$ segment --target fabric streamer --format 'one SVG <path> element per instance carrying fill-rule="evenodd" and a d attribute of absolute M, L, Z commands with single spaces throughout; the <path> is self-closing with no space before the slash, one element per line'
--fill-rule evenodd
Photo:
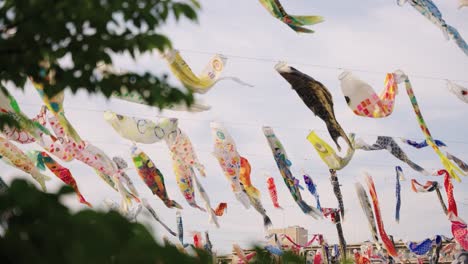
<path fill-rule="evenodd" d="M 317 234 L 313 235 L 313 236 L 306 244 L 302 245 L 296 243 L 289 235 L 285 234 L 281 234 L 281 236 L 283 239 L 287 239 L 290 243 L 299 248 L 306 248 L 311 246 L 315 241 L 319 242 L 320 241 L 319 238 L 321 235 Z"/>
<path fill-rule="evenodd" d="M 322 255 L 320 251 L 321 250 L 317 250 L 314 257 L 314 262 L 312 263 L 317 264 L 322 264 Z"/>
<path fill-rule="evenodd" d="M 30 151 L 28 156 L 36 163 L 36 167 L 43 170 L 47 167 L 53 174 L 63 182 L 73 188 L 78 198 L 79 202 L 88 206 L 93 207 L 83 196 L 79 190 L 76 181 L 70 171 L 70 170 L 64 167 L 57 162 L 52 158 L 45 152 L 37 151 Z"/>
<path fill-rule="evenodd" d="M 302 198 L 300 191 L 298 187 L 295 183 L 295 178 L 292 174 L 290 170 L 292 163 L 288 158 L 285 150 L 281 143 L 274 133 L 273 129 L 270 127 L 262 127 L 263 131 L 274 157 L 275 161 L 280 172 L 283 178 L 285 184 L 292 196 L 295 201 L 304 213 L 310 215 L 316 219 L 321 217 L 321 212 L 318 210 L 308 205 Z"/>
<path fill-rule="evenodd" d="M 386 233 L 385 230 L 381 214 L 380 209 L 379 203 L 375 187 L 372 177 L 369 174 L 365 173 L 365 177 L 373 203 L 374 211 L 378 229 L 381 238 L 384 246 L 387 251 L 388 254 L 393 257 L 397 257 L 398 255 L 394 245 L 392 241 Z"/>
<path fill-rule="evenodd" d="M 282 209 L 282 208 L 279 204 L 278 199 L 276 186 L 273 177 L 269 177 L 268 179 L 267 177 L 267 187 L 269 191 L 270 197 L 273 203 L 274 207 L 278 209 Z"/>
<path fill-rule="evenodd" d="M 405 83 L 406 90 L 409 98 L 411 102 L 418 121 L 420 127 L 428 143 L 434 150 L 439 157 L 442 164 L 452 177 L 458 181 L 461 181 L 457 173 L 457 172 L 462 175 L 467 175 L 453 164 L 440 150 L 435 143 L 429 130 L 425 122 L 421 112 L 411 84 L 407 76 L 403 72 L 399 71 L 399 79 L 403 79 Z"/>
<path fill-rule="evenodd" d="M 214 143 L 214 148 L 213 155 L 217 158 L 218 162 L 222 169 L 224 173 L 226 178 L 230 181 L 232 190 L 234 193 L 238 201 L 247 209 L 250 207 L 250 202 L 249 198 L 242 188 L 239 177 L 240 177 L 240 156 L 237 151 L 235 143 L 233 139 L 227 131 L 222 124 L 213 122 L 210 124 Z"/>
<path fill-rule="evenodd" d="M 322 160 L 327 165 L 329 169 L 340 170 L 346 166 L 351 160 L 354 154 L 355 150 L 354 148 L 348 148 L 346 154 L 343 158 L 337 155 L 334 149 L 330 146 L 323 140 L 313 131 L 311 131 L 307 138 L 319 155 Z M 352 144 L 354 144 L 354 140 L 355 136 L 353 133 L 349 133 L 349 138 Z"/>
<path fill-rule="evenodd" d="M 0 137 L 0 156 L 3 161 L 9 165 L 21 170 L 26 173 L 31 175 L 35 181 L 39 183 L 43 191 L 47 191 L 47 188 L 45 182 L 51 178 L 43 174 L 37 169 L 33 161 L 20 149 L 6 138 Z"/>
<path fill-rule="evenodd" d="M 282 256 L 284 254 L 283 250 L 280 249 L 280 248 L 270 245 L 268 245 L 263 248 L 266 250 L 270 253 L 277 256 Z"/>
<path fill-rule="evenodd" d="M 176 213 L 177 231 L 177 235 L 180 242 L 184 249 L 190 245 L 184 243 L 184 237 L 183 224 L 183 220 L 180 211 L 177 211 Z"/>
<path fill-rule="evenodd" d="M 195 75 L 185 60 L 183 59 L 178 50 L 168 50 L 163 56 L 169 65 L 172 72 L 182 83 L 185 87 L 195 93 L 199 93 L 203 94 L 207 92 L 218 82 L 222 80 L 231 80 L 245 86 L 253 87 L 236 77 L 219 77 L 224 69 L 227 59 L 224 55 L 217 54 L 211 59 L 200 75 Z"/>
<path fill-rule="evenodd" d="M 396 166 L 395 168 L 396 172 L 396 202 L 395 219 L 397 223 L 399 223 L 400 217 L 401 199 L 401 186 L 400 181 L 403 177 L 404 180 L 403 174 L 403 171 L 401 167 L 400 166 Z"/>
<path fill-rule="evenodd" d="M 468 250 L 468 231 L 467 224 L 453 212 L 449 211 L 448 217 L 452 224 L 452 233 L 454 237 L 457 242 L 465 251 Z"/>
<path fill-rule="evenodd" d="M 305 174 L 304 176 L 303 174 L 304 180 L 304 181 L 309 191 L 315 198 L 317 205 L 316 204 L 317 209 L 321 211 L 321 207 L 320 203 L 319 196 L 316 185 L 310 177 L 309 175 Z"/>
<path fill-rule="evenodd" d="M 424 148 L 429 146 L 429 145 L 426 140 L 420 142 L 409 140 L 410 139 L 401 138 L 401 140 L 402 142 L 411 146 L 418 149 Z M 434 140 L 434 143 L 439 147 L 446 147 L 447 145 L 443 142 L 439 140 Z"/>
<path fill-rule="evenodd" d="M 375 222 L 375 218 L 371 205 L 369 198 L 364 188 L 361 183 L 357 182 L 356 181 L 355 186 L 356 192 L 362 209 L 363 209 L 365 215 L 368 222 L 369 229 L 371 230 L 372 236 L 373 239 L 375 244 L 379 244 L 379 240 L 377 232 L 377 228 Z"/>
<path fill-rule="evenodd" d="M 468 45 L 461 36 L 457 30 L 453 27 L 447 24 L 443 18 L 441 13 L 437 6 L 430 0 L 397 0 L 397 4 L 400 6 L 407 2 L 417 10 L 421 14 L 442 30 L 443 34 L 447 39 L 452 38 L 463 52 L 468 56 Z"/>
<path fill-rule="evenodd" d="M 352 73 L 347 70 L 339 75 L 338 79 L 341 81 L 341 89 L 348 105 L 353 112 L 358 116 L 376 118 L 383 118 L 392 114 L 395 106 L 395 98 L 398 93 L 398 83 L 396 82 L 394 74 L 390 73 L 387 74 L 384 83 L 384 90 L 378 95 L 370 85 L 360 79 Z"/>
<path fill-rule="evenodd" d="M 433 244 L 437 245 L 442 243 L 442 237 L 440 236 L 436 236 L 432 239 L 428 238 L 419 243 L 411 242 L 406 243 L 407 248 L 413 253 L 420 256 L 427 254 L 432 248 Z"/>
<path fill-rule="evenodd" d="M 349 149 L 355 148 L 336 119 L 333 106 L 333 99 L 331 94 L 327 88 L 321 83 L 309 76 L 288 65 L 284 62 L 280 62 L 275 66 L 275 70 L 288 82 L 291 84 L 292 89 L 296 91 L 299 96 L 308 108 L 316 115 L 325 122 L 329 133 L 340 152 L 341 148 L 337 141 L 340 136 L 347 142 Z"/>
<path fill-rule="evenodd" d="M 131 150 L 132 154 L 132 159 L 135 166 L 137 170 L 138 174 L 152 192 L 154 194 L 158 196 L 168 208 L 177 208 L 182 209 L 182 206 L 173 200 L 169 198 L 167 193 L 164 181 L 164 177 L 160 171 L 145 153 L 139 149 L 134 145 Z"/>
<path fill-rule="evenodd" d="M 355 148 L 360 149 L 367 151 L 386 150 L 390 152 L 393 156 L 400 160 L 404 162 L 413 169 L 417 171 L 426 176 L 430 175 L 430 173 L 420 166 L 409 159 L 405 152 L 404 152 L 392 137 L 382 136 L 378 136 L 376 141 L 373 145 L 369 145 L 361 139 L 356 140 Z"/>
<path fill-rule="evenodd" d="M 456 201 L 454 197 L 453 190 L 453 185 L 451 181 L 450 174 L 445 170 L 440 170 L 436 172 L 435 171 L 434 176 L 444 176 L 444 186 L 446 193 L 448 201 L 448 213 L 452 213 L 456 216 L 458 216 L 458 213 Z"/>
<path fill-rule="evenodd" d="M 264 223 L 264 227 L 267 228 L 272 225 L 271 219 L 269 217 L 266 213 L 266 211 L 263 206 L 260 199 L 260 193 L 258 189 L 253 186 L 250 178 L 251 170 L 251 166 L 249 162 L 246 158 L 242 157 L 241 156 L 240 181 L 246 193 L 249 198 L 251 204 L 254 208 L 263 218 Z"/>
<path fill-rule="evenodd" d="M 285 11 L 279 0 L 258 0 L 263 6 L 271 15 L 287 25 L 297 33 L 314 33 L 314 31 L 310 29 L 304 27 L 304 26 L 313 25 L 324 21 L 323 17 L 319 16 L 296 16 L 287 14 Z"/>
<path fill-rule="evenodd" d="M 250 254 L 245 255 L 244 251 L 241 249 L 239 245 L 235 244 L 233 244 L 233 250 L 236 254 L 238 258 L 238 264 L 245 264 L 249 263 L 249 262 L 256 254 L 256 252 L 248 253 Z"/>
<path fill-rule="evenodd" d="M 156 122 L 146 119 L 121 115 L 107 110 L 104 114 L 104 118 L 114 129 L 120 136 L 133 142 L 148 144 L 152 144 L 163 140 L 173 133 L 177 133 L 178 120 L 173 118 L 161 118 Z"/>
<path fill-rule="evenodd" d="M 223 216 L 225 211 L 227 211 L 227 203 L 219 203 L 215 210 L 214 210 L 216 215 L 219 216 Z"/>
<path fill-rule="evenodd" d="M 424 185 L 419 183 L 416 179 L 412 179 L 411 182 L 411 186 L 413 191 L 418 193 L 419 192 L 432 192 L 436 190 L 439 186 L 438 182 L 434 181 L 427 181 Z"/>
<path fill-rule="evenodd" d="M 147 200 L 144 198 L 141 200 L 143 205 L 155 220 L 164 227 L 164 229 L 168 232 L 173 236 L 177 236 L 176 232 L 172 231 L 158 216 Z"/>

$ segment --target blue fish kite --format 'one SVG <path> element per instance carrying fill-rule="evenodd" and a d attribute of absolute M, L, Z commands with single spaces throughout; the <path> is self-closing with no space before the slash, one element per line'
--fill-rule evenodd
<path fill-rule="evenodd" d="M 316 184 L 313 182 L 309 175 L 305 174 L 304 176 L 303 174 L 304 181 L 310 193 L 315 197 L 317 205 L 316 206 L 318 210 L 322 211 L 319 198 L 319 194 L 318 193 Z"/>
<path fill-rule="evenodd" d="M 414 242 L 408 242 L 407 245 L 408 249 L 413 253 L 417 255 L 424 255 L 428 253 L 432 248 L 433 244 L 439 245 L 442 241 L 442 236 L 438 235 L 431 239 L 426 239 L 423 241 L 418 243 Z"/>

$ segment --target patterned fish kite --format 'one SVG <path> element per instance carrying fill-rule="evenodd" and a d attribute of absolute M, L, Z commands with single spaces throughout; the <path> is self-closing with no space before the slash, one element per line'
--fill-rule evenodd
<path fill-rule="evenodd" d="M 227 211 L 227 203 L 219 203 L 215 210 L 214 210 L 216 215 L 219 216 L 223 216 L 225 211 Z"/>
<path fill-rule="evenodd" d="M 340 186 L 337 175 L 335 170 L 331 169 L 329 170 L 330 174 L 330 181 L 332 185 L 334 193 L 337 199 L 340 211 L 341 216 L 343 219 L 344 221 L 344 203 L 342 193 L 340 187 Z"/>
<path fill-rule="evenodd" d="M 358 116 L 376 118 L 382 118 L 391 115 L 394 109 L 395 102 L 395 98 L 398 93 L 398 84 L 393 73 L 387 73 L 384 83 L 384 90 L 378 95 L 370 85 L 360 79 L 352 73 L 347 70 L 338 76 L 341 83 L 341 89 L 348 105 L 353 112 Z"/>
<path fill-rule="evenodd" d="M 154 210 L 149 203 L 144 197 L 142 200 L 142 203 L 144 207 L 145 207 L 155 220 L 163 226 L 171 235 L 176 236 L 178 235 L 173 231 L 163 222 L 160 219 Z"/>
<path fill-rule="evenodd" d="M 220 77 L 221 74 L 226 64 L 227 58 L 218 54 L 213 57 L 203 71 L 199 76 L 195 75 L 185 60 L 183 59 L 178 50 L 169 50 L 163 55 L 169 65 L 172 72 L 182 83 L 185 87 L 195 93 L 199 93 L 203 94 L 207 92 L 218 82 L 222 80 L 232 80 L 242 85 L 252 86 L 243 82 L 239 79 L 235 77 Z"/>
<path fill-rule="evenodd" d="M 462 219 L 452 212 L 449 212 L 449 220 L 451 221 L 452 225 L 452 233 L 454 237 L 457 242 L 465 251 L 468 250 L 468 228 L 466 223 Z"/>
<path fill-rule="evenodd" d="M 420 166 L 409 159 L 405 152 L 402 150 L 393 138 L 385 136 L 378 136 L 376 141 L 373 145 L 369 145 L 360 139 L 356 140 L 355 148 L 360 149 L 367 151 L 384 150 L 388 151 L 395 157 L 409 165 L 414 170 L 419 172 L 424 175 L 428 176 L 430 173 Z"/>
<path fill-rule="evenodd" d="M 421 112 L 411 84 L 407 76 L 401 71 L 397 71 L 398 76 L 399 75 L 398 79 L 404 80 L 407 93 L 412 105 L 417 118 L 418 123 L 424 135 L 426 140 L 440 158 L 442 164 L 451 176 L 458 181 L 461 181 L 457 173 L 462 175 L 467 175 L 461 170 L 446 157 L 441 151 L 436 144 L 425 122 Z"/>
<path fill-rule="evenodd" d="M 273 177 L 269 177 L 267 180 L 267 187 L 269 191 L 270 197 L 273 203 L 274 207 L 278 209 L 282 209 L 282 208 L 279 204 L 278 199 L 276 186 Z"/>
<path fill-rule="evenodd" d="M 338 150 L 341 151 L 341 148 L 337 141 L 340 136 L 347 142 L 349 148 L 353 149 L 353 145 L 336 119 L 334 111 L 332 95 L 324 85 L 316 80 L 292 67 L 288 66 L 285 62 L 280 62 L 275 67 L 279 74 L 288 81 L 301 98 L 304 103 L 312 112 L 323 120 L 327 126 L 328 132 L 337 146 Z"/>
<path fill-rule="evenodd" d="M 399 223 L 400 217 L 401 199 L 401 187 L 400 180 L 404 180 L 403 171 L 401 167 L 400 166 L 396 166 L 395 168 L 396 172 L 396 202 L 395 219 L 397 223 Z"/>
<path fill-rule="evenodd" d="M 14 127 L 10 127 L 6 126 L 3 129 L 2 134 L 8 139 L 17 142 L 21 144 L 27 144 L 32 143 L 37 141 L 35 137 L 33 136 L 26 130 Z M 33 123 L 37 123 L 44 127 L 45 126 L 47 121 L 46 118 L 46 107 L 42 107 L 39 113 L 36 117 L 31 120 Z M 40 130 L 36 132 L 38 136 L 43 137 L 41 136 L 45 134 Z M 40 140 L 38 143 L 41 144 Z"/>
<path fill-rule="evenodd" d="M 222 169 L 227 179 L 230 181 L 232 190 L 234 193 L 238 201 L 242 203 L 247 210 L 250 206 L 250 202 L 249 198 L 241 185 L 240 178 L 240 156 L 237 151 L 235 143 L 233 139 L 227 131 L 222 124 L 213 122 L 210 124 L 214 143 L 214 148 L 213 155 L 217 158 L 218 162 Z"/>
<path fill-rule="evenodd" d="M 388 254 L 393 257 L 397 257 L 398 255 L 393 242 L 389 237 L 385 231 L 385 230 L 381 214 L 380 209 L 379 203 L 375 187 L 372 177 L 369 174 L 365 173 L 365 179 L 372 199 L 377 225 L 379 232 L 381 238 L 384 246 L 387 251 Z"/>
<path fill-rule="evenodd" d="M 317 205 L 316 204 L 317 209 L 321 211 L 322 210 L 321 208 L 318 191 L 316 185 L 310 177 L 309 175 L 305 174 L 304 176 L 303 174 L 304 181 L 309 191 L 315 198 Z"/>
<path fill-rule="evenodd" d="M 240 181 L 248 196 L 251 204 L 258 213 L 263 216 L 264 223 L 264 227 L 267 228 L 272 225 L 272 223 L 263 206 L 260 199 L 260 193 L 258 189 L 253 186 L 250 178 L 251 170 L 251 166 L 249 162 L 245 157 L 241 157 L 240 180 Z"/>
<path fill-rule="evenodd" d="M 444 187 L 445 189 L 448 202 L 448 208 L 447 210 L 449 214 L 451 212 L 458 216 L 458 213 L 456 201 L 454 197 L 453 190 L 454 189 L 449 173 L 445 170 L 439 170 L 434 173 L 433 176 L 444 176 Z"/>
<path fill-rule="evenodd" d="M 292 174 L 290 170 L 291 163 L 288 158 L 284 148 L 274 133 L 273 129 L 270 127 L 263 127 L 263 131 L 266 138 L 273 154 L 275 161 L 280 172 L 283 178 L 284 182 L 286 186 L 289 190 L 293 198 L 298 205 L 304 213 L 310 215 L 316 219 L 321 217 L 321 212 L 314 208 L 308 205 L 302 198 L 300 191 L 298 187 L 295 183 L 295 178 Z"/>
<path fill-rule="evenodd" d="M 468 45 L 461 36 L 457 30 L 453 27 L 447 24 L 443 18 L 441 13 L 437 6 L 430 0 L 397 0 L 397 5 L 401 6 L 407 2 L 412 6 L 420 13 L 434 24 L 441 29 L 444 35 L 447 39 L 452 38 L 463 52 L 468 56 Z"/>
<path fill-rule="evenodd" d="M 287 25 L 296 32 L 301 33 L 313 33 L 314 31 L 310 29 L 304 27 L 304 26 L 313 25 L 324 21 L 323 17 L 319 16 L 296 16 L 287 14 L 285 11 L 279 0 L 259 0 L 263 6 L 271 15 Z"/>
<path fill-rule="evenodd" d="M 4 126 L 3 131 L 6 137 L 11 140 L 16 140 L 17 137 L 21 141 L 27 142 L 29 140 L 37 141 L 41 141 L 41 137 L 44 133 L 50 136 L 50 133 L 39 120 L 30 120 L 21 110 L 16 100 L 3 85 L 0 84 L 0 113 L 8 115 L 12 118 L 17 121 L 20 127 L 20 131 L 25 134 L 20 135 L 15 138 L 14 132 L 18 130 L 18 128 L 12 128 L 8 126 Z"/>
<path fill-rule="evenodd" d="M 441 244 L 442 242 L 442 236 L 437 235 L 432 239 L 429 238 L 422 241 L 418 243 L 414 242 L 410 242 L 406 243 L 407 248 L 413 253 L 417 255 L 424 255 L 428 253 L 432 248 L 433 244 Z"/>
<path fill-rule="evenodd" d="M 325 162 L 329 169 L 339 170 L 345 167 L 351 160 L 354 154 L 355 150 L 354 148 L 348 148 L 345 157 L 341 157 L 337 155 L 334 149 L 330 146 L 323 140 L 313 131 L 311 131 L 307 138 L 319 155 L 321 159 Z M 351 143 L 354 144 L 354 139 L 355 135 L 352 133 L 350 133 L 349 136 Z"/>
<path fill-rule="evenodd" d="M 104 114 L 104 118 L 114 129 L 120 136 L 133 142 L 148 144 L 159 142 L 166 138 L 172 133 L 177 133 L 178 120 L 176 119 L 160 118 L 157 123 L 147 119 L 125 116 L 107 110 Z"/>
<path fill-rule="evenodd" d="M 133 183 L 130 178 L 124 170 L 128 169 L 128 165 L 126 161 L 121 157 L 115 156 L 117 157 L 113 157 L 112 160 L 116 166 L 119 171 L 121 171 L 120 175 L 123 182 L 125 182 L 126 185 L 129 189 L 135 196 L 139 196 L 139 194 Z"/>
<path fill-rule="evenodd" d="M 133 146 L 131 150 L 132 154 L 132 159 L 135 166 L 139 175 L 151 191 L 161 199 L 168 208 L 177 208 L 182 209 L 182 206 L 177 203 L 169 198 L 165 186 L 164 179 L 162 174 L 159 170 L 146 154 L 135 146 Z"/>
<path fill-rule="evenodd" d="M 66 117 L 63 104 L 65 95 L 63 91 L 59 93 L 52 97 L 50 97 L 45 93 L 43 85 L 33 81 L 33 84 L 36 89 L 41 97 L 44 103 L 47 107 L 49 111 L 53 114 L 63 128 L 67 137 L 70 137 L 74 142 L 81 144 L 82 140 L 79 135 L 75 129 Z"/>
<path fill-rule="evenodd" d="M 462 101 L 466 103 L 468 103 L 468 89 L 452 82 L 451 81 L 447 81 L 447 89 L 455 95 Z"/>
<path fill-rule="evenodd" d="M 357 182 L 356 181 L 355 186 L 356 192 L 362 209 L 363 209 L 365 215 L 368 222 L 369 227 L 371 231 L 373 240 L 375 244 L 379 245 L 379 240 L 377 232 L 377 228 L 375 222 L 375 218 L 369 198 L 364 188 L 361 183 Z"/>
<path fill-rule="evenodd" d="M 63 182 L 73 188 L 78 198 L 79 202 L 88 206 L 91 207 L 93 206 L 88 202 L 85 199 L 79 190 L 76 181 L 70 171 L 70 170 L 64 167 L 57 162 L 52 158 L 45 152 L 37 151 L 31 151 L 29 156 L 30 156 L 32 160 L 36 162 L 36 167 L 44 171 L 46 167 L 58 178 Z"/>
<path fill-rule="evenodd" d="M 47 181 L 51 178 L 41 173 L 36 167 L 34 163 L 25 153 L 6 138 L 0 137 L 0 158 L 8 164 L 13 166 L 32 176 L 34 180 L 39 183 L 43 191 L 47 190 L 45 183 Z"/>

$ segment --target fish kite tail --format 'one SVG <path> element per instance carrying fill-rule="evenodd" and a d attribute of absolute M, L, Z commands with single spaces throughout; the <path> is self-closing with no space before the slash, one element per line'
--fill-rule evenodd
<path fill-rule="evenodd" d="M 235 192 L 235 196 L 238 201 L 247 209 L 251 208 L 250 207 L 250 201 L 248 197 L 245 192 L 241 191 L 237 191 L 239 192 Z"/>
<path fill-rule="evenodd" d="M 299 33 L 313 33 L 316 32 L 310 29 L 298 26 L 296 26 L 292 24 L 287 24 L 288 26 L 296 32 Z"/>
<path fill-rule="evenodd" d="M 300 26 L 307 25 L 312 25 L 324 22 L 325 21 L 323 17 L 321 16 L 297 16 L 292 15 L 288 16 L 298 25 Z"/>
<path fill-rule="evenodd" d="M 180 204 L 173 200 L 167 200 L 165 203 L 165 205 L 169 208 L 174 208 L 183 209 L 183 208 Z"/>
<path fill-rule="evenodd" d="M 209 215 L 209 222 L 213 224 L 218 228 L 220 227 L 217 216 L 212 208 L 208 213 Z"/>
<path fill-rule="evenodd" d="M 198 209 L 203 212 L 206 212 L 206 209 L 202 207 L 201 208 L 198 204 L 194 203 L 190 205 L 193 206 L 191 207 Z"/>
<path fill-rule="evenodd" d="M 40 185 L 42 190 L 45 192 L 47 191 L 47 188 L 45 182 L 50 180 L 51 178 L 48 176 L 43 174 L 36 170 L 37 171 L 32 172 L 31 174 L 35 181 L 36 180 Z"/>
<path fill-rule="evenodd" d="M 308 204 L 301 200 L 302 201 L 298 201 L 297 203 L 305 215 L 306 214 L 311 215 L 312 217 L 316 219 L 318 218 L 316 214 L 317 214 Z"/>
<path fill-rule="evenodd" d="M 272 222 L 268 215 L 265 214 L 264 216 L 263 214 L 264 226 L 266 229 L 270 227 L 271 225 L 272 227 Z"/>
<path fill-rule="evenodd" d="M 348 145 L 350 149 L 354 149 L 354 147 L 350 140 L 342 128 L 337 123 L 335 124 L 331 122 L 326 122 L 327 128 L 329 132 L 330 135 L 335 143 L 337 147 L 338 151 L 341 151 L 341 147 L 338 143 L 338 138 L 340 137 L 344 139 Z"/>
<path fill-rule="evenodd" d="M 453 27 L 449 25 L 446 26 L 448 34 L 448 35 L 452 37 L 460 49 L 468 56 L 468 45 L 461 35 L 458 31 L 458 30 Z"/>
<path fill-rule="evenodd" d="M 86 205 L 91 208 L 93 207 L 89 202 L 85 200 L 85 198 L 83 196 L 79 191 L 75 190 L 76 193 L 78 197 L 79 202 Z"/>

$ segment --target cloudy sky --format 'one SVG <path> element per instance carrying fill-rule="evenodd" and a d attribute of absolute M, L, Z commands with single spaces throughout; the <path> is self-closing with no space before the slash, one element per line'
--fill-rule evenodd
<path fill-rule="evenodd" d="M 245 0 L 203 0 L 198 24 L 185 21 L 170 24 L 163 29 L 196 73 L 202 70 L 212 54 L 221 53 L 229 57 L 224 76 L 237 76 L 255 87 L 244 87 L 228 81 L 221 82 L 208 93 L 198 97 L 213 107 L 210 111 L 196 114 L 167 111 L 161 112 L 156 109 L 84 93 L 67 94 L 65 108 L 68 116 L 82 137 L 104 150 L 110 155 L 121 155 L 129 161 L 130 142 L 119 137 L 103 119 L 103 111 L 110 110 L 127 115 L 155 119 L 162 116 L 179 118 L 180 127 L 189 135 L 203 164 L 207 167 L 208 177 L 202 180 L 213 204 L 223 201 L 228 203 L 228 213 L 220 219 L 221 229 L 207 223 L 207 215 L 188 206 L 179 192 L 166 146 L 162 144 L 141 145 L 163 172 L 170 197 L 182 204 L 186 236 L 193 231 L 209 231 L 215 249 L 221 253 L 229 252 L 234 242 L 246 247 L 255 242 L 263 242 L 264 233 L 261 216 L 255 211 L 243 209 L 230 190 L 229 184 L 211 153 L 213 146 L 209 125 L 213 121 L 223 122 L 237 143 L 238 151 L 252 163 L 252 183 L 261 191 L 263 203 L 276 228 L 300 224 L 312 233 L 322 233 L 330 243 L 337 243 L 336 229 L 328 220 L 316 220 L 302 214 L 285 187 L 261 129 L 265 125 L 272 126 L 285 148 L 292 162 L 293 175 L 302 180 L 301 170 L 307 171 L 317 184 L 322 206 L 335 208 L 337 204 L 328 177 L 328 170 L 306 139 L 310 130 L 314 130 L 333 146 L 324 123 L 307 108 L 290 86 L 273 68 L 277 61 L 288 61 L 291 65 L 323 82 L 333 95 L 337 118 L 346 132 L 354 132 L 371 144 L 378 134 L 422 140 L 423 138 L 404 88 L 398 95 L 394 113 L 385 119 L 371 119 L 355 116 L 348 108 L 342 95 L 337 77 L 342 69 L 357 69 L 353 72 L 376 88 L 377 93 L 382 89 L 385 73 L 400 69 L 409 74 L 423 114 L 434 137 L 445 141 L 453 154 L 467 160 L 467 106 L 446 90 L 444 79 L 459 80 L 459 84 L 468 86 L 468 60 L 453 42 L 445 41 L 442 32 L 409 6 L 400 7 L 392 0 L 327 1 L 283 0 L 283 4 L 288 13 L 302 15 L 321 15 L 325 17 L 325 23 L 314 26 L 315 34 L 299 35 L 269 15 L 257 1 Z M 372 152 L 358 151 L 349 166 L 338 172 L 344 198 L 346 213 L 343 229 L 348 244 L 372 238 L 354 190 L 354 182 L 363 182 L 362 171 L 367 171 L 374 177 L 387 233 L 398 239 L 418 241 L 437 234 L 450 235 L 450 225 L 440 207 L 435 194 L 416 194 L 411 191 L 410 179 L 414 178 L 421 182 L 442 179 L 422 176 L 384 151 Z M 108 187 L 87 167 L 76 161 L 67 165 L 72 171 L 84 196 L 99 208 L 104 198 L 118 199 L 118 195 Z M 135 62 L 127 56 L 114 56 L 114 62 L 120 69 L 166 73 L 170 70 L 157 53 L 142 56 Z M 458 29 L 468 39 L 467 10 L 456 10 L 457 0 L 438 0 L 437 3 L 447 22 Z M 129 171 L 131 176 L 142 196 L 148 198 L 162 219 L 175 229 L 175 210 L 166 208 L 158 198 L 154 197 L 135 172 Z M 402 146 L 412 160 L 430 170 L 441 168 L 440 161 L 431 149 L 418 150 Z M 24 93 L 15 90 L 16 98 L 26 113 L 32 116 L 39 110 L 41 100 L 29 84 Z M 402 183 L 401 223 L 395 223 L 395 175 L 394 168 L 397 164 L 403 167 L 407 180 Z M 468 219 L 467 177 L 463 183 L 455 183 L 455 192 L 461 218 Z M 274 209 L 268 195 L 265 172 L 271 174 L 275 179 L 279 194 L 279 201 L 285 210 Z M 7 183 L 22 172 L 0 163 L 0 170 Z M 141 222 L 150 225 L 158 237 L 166 232 L 147 217 L 140 216 Z M 74 210 L 83 208 L 71 195 L 66 201 Z M 54 178 L 48 185 L 53 191 L 62 184 Z M 310 204 L 316 204 L 309 193 L 303 192 L 303 198 Z M 21 147 L 26 150 L 38 147 L 36 145 Z M 176 78 L 171 77 L 171 82 L 180 85 Z"/>

